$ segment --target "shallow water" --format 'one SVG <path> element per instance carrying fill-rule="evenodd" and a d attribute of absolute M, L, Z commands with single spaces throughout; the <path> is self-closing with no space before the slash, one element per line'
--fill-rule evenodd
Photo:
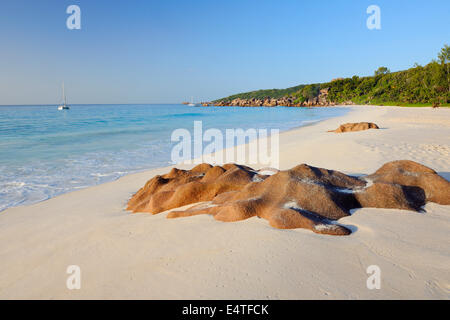
<path fill-rule="evenodd" d="M 170 140 L 172 131 L 178 128 L 185 128 L 192 132 L 194 121 L 202 121 L 203 129 L 214 128 L 223 130 L 237 128 L 275 129 L 286 130 L 328 118 L 342 115 L 347 111 L 337 108 L 260 108 L 190 107 L 182 105 L 73 105 L 70 110 L 58 111 L 56 106 L 0 106 L 0 211 L 9 207 L 41 201 L 59 194 L 113 180 L 126 174 L 172 164 L 170 158 L 171 149 L 177 143 Z"/>

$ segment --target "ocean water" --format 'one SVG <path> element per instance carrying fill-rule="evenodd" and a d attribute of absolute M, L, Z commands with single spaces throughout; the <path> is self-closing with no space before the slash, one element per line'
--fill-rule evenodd
<path fill-rule="evenodd" d="M 70 110 L 58 111 L 56 106 L 0 106 L 0 211 L 12 206 L 29 204 L 48 199 L 60 194 L 116 179 L 126 174 L 172 164 L 170 159 L 171 149 L 177 142 L 171 142 L 171 134 L 174 129 L 183 128 L 193 131 L 194 121 L 202 121 L 203 129 L 217 128 L 222 130 L 236 128 L 278 129 L 282 131 L 343 114 L 347 111 L 337 108 L 284 108 L 190 107 L 182 105 L 72 105 Z"/>

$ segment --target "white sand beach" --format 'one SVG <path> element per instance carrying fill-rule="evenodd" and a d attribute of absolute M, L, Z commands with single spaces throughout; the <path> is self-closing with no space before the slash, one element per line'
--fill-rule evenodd
<path fill-rule="evenodd" d="M 168 167 L 126 176 L 116 181 L 65 194 L 33 205 L 7 209 L 0 213 L 0 299 L 287 299 L 450 299 L 450 207 L 428 202 L 423 213 L 398 210 L 365 208 L 354 210 L 352 215 L 338 221 L 354 231 L 351 235 L 341 237 L 316 234 L 306 229 L 280 230 L 270 227 L 266 220 L 254 218 L 234 223 L 219 222 L 206 215 L 166 220 L 165 215 L 131 214 L 124 209 L 129 198 L 154 175 L 169 172 Z M 355 175 L 373 173 L 386 162 L 394 160 L 412 160 L 428 166 L 450 181 L 450 109 L 352 106 L 348 115 L 282 133 L 280 137 L 280 167 L 285 170 L 302 163 Z M 378 124 L 381 129 L 339 134 L 327 133 L 345 122 L 369 121 Z M 81 290 L 69 290 L 66 286 L 68 265 L 78 265 L 81 269 Z M 381 268 L 381 290 L 368 290 L 366 268 L 375 264 Z"/>

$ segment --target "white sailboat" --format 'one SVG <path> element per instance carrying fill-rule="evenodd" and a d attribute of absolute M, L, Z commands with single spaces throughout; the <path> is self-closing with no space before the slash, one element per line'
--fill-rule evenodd
<path fill-rule="evenodd" d="M 62 83 L 63 99 L 63 105 L 58 106 L 58 110 L 67 110 L 71 108 L 67 105 L 66 100 L 64 84 L 64 82 Z"/>
<path fill-rule="evenodd" d="M 191 102 L 187 105 L 190 106 L 196 106 L 196 105 L 193 101 L 193 97 L 191 97 Z"/>

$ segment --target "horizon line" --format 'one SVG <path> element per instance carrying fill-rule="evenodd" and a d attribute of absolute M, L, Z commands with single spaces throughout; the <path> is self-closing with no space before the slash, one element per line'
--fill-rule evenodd
<path fill-rule="evenodd" d="M 156 105 L 160 104 L 171 105 L 181 104 L 182 106 L 182 102 L 178 102 L 180 103 L 77 103 L 67 104 L 70 106 L 74 106 L 93 105 Z M 0 107 L 9 106 L 57 106 L 61 104 L 0 104 Z"/>

